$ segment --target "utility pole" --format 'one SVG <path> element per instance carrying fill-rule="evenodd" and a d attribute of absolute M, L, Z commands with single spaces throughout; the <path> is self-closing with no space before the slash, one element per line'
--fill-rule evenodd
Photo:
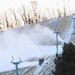
<path fill-rule="evenodd" d="M 18 75 L 18 65 L 22 62 L 19 56 L 19 61 L 15 62 L 13 57 L 12 55 L 12 59 L 11 63 L 13 63 L 15 65 L 16 69 L 16 75 Z"/>
<path fill-rule="evenodd" d="M 55 32 L 56 36 L 56 56 L 58 56 L 58 36 L 59 32 L 57 32 L 59 31 Z"/>

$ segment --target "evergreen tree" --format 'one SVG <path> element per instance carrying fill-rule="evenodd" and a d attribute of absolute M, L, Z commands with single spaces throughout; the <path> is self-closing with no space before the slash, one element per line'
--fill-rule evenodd
<path fill-rule="evenodd" d="M 55 65 L 55 69 L 52 71 L 53 75 L 75 75 L 75 47 L 72 43 L 66 44 L 68 43 L 64 43 L 63 50 L 62 54 L 58 55 L 54 60 Z"/>

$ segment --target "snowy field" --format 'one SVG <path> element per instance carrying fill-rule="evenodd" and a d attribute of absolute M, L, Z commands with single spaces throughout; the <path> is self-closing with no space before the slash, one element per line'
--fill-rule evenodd
<path fill-rule="evenodd" d="M 25 62 L 23 61 L 33 57 L 39 58 L 38 59 L 43 57 L 45 55 L 55 55 L 56 51 L 56 36 L 53 30 L 52 30 L 47 27 L 46 27 L 39 25 L 33 25 L 35 26 L 31 25 L 33 26 L 29 26 L 17 28 L 4 31 L 0 32 L 0 58 L 1 56 L 0 63 L 0 72 L 5 71 L 11 70 L 16 68 L 15 67 L 11 62 L 12 60 L 12 55 L 14 59 L 13 62 L 19 61 L 19 59 L 20 57 L 23 62 L 19 65 L 19 68 L 30 66 L 38 65 L 38 61 L 34 62 L 36 61 L 32 62 Z M 59 45 L 58 48 L 60 54 L 62 51 L 62 45 L 64 41 L 62 40 L 60 36 L 58 36 L 58 43 Z M 71 31 L 70 31 L 72 27 L 72 25 L 71 25 L 69 30 L 67 31 L 68 35 L 69 33 L 68 38 L 66 34 L 64 40 L 69 41 L 71 33 L 73 32 Z"/>

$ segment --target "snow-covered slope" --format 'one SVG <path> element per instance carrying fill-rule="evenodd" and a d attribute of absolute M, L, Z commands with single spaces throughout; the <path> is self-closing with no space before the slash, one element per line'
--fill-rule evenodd
<path fill-rule="evenodd" d="M 66 34 L 71 24 L 69 20 L 71 20 L 70 18 L 72 17 L 67 17 L 67 21 L 66 19 L 62 19 L 59 21 L 59 25 L 57 25 L 56 27 L 55 22 L 57 23 L 57 20 L 53 21 L 54 23 L 54 25 L 52 22 L 52 21 L 48 23 L 49 22 L 41 24 L 29 25 L 22 27 L 17 28 L 4 31 L 0 32 L 0 42 L 1 40 L 0 45 L 1 45 L 0 48 L 0 54 L 1 60 L 0 64 L 2 64 L 0 70 L 1 71 L 5 70 L 5 71 L 10 69 L 10 70 L 14 68 L 15 67 L 13 65 L 13 64 L 10 63 L 11 59 L 11 56 L 13 56 L 15 61 L 18 61 L 19 56 L 20 56 L 23 62 L 23 63 L 22 62 L 20 68 L 23 67 L 27 67 L 25 70 L 23 69 L 21 69 L 20 74 L 21 75 L 45 75 L 51 73 L 51 68 L 52 70 L 51 66 L 52 67 L 54 68 L 53 63 L 54 56 L 56 51 L 56 46 L 48 46 L 50 45 L 54 45 L 56 44 L 56 40 L 55 36 L 56 37 L 53 30 L 54 30 L 56 28 L 57 28 L 61 27 L 60 24 L 60 22 L 62 26 L 61 31 L 60 29 L 61 33 L 60 36 L 59 36 L 58 40 L 59 38 L 59 44 L 62 45 L 62 44 L 64 40 L 64 39 L 62 40 L 61 38 L 66 38 L 65 37 L 65 33 Z M 37 67 L 38 63 L 38 61 L 40 57 L 44 57 L 45 59 L 45 63 L 46 61 L 50 63 L 49 64 L 45 64 L 47 63 L 43 64 L 42 68 L 41 66 Z M 12 70 L 11 72 L 7 72 L 3 74 L 0 74 L 0 75 L 14 75 L 15 72 L 13 72 L 13 74 L 12 73 Z M 24 63 L 26 61 L 32 61 L 29 65 L 28 63 L 28 67 L 26 66 L 26 63 Z M 62 50 L 62 46 L 60 46 L 59 47 L 59 52 L 63 51 Z M 64 20 L 64 22 L 66 22 L 65 26 L 62 24 Z M 52 23 L 54 27 L 55 28 L 53 29 L 52 27 Z M 33 60 L 32 56 L 33 57 L 35 57 L 35 59 Z M 47 72 L 46 74 L 46 70 L 48 70 Z M 32 67 L 29 67 L 30 66 L 32 65 Z M 31 63 L 34 62 L 34 63 L 34 66 L 33 63 Z M 23 70 L 23 72 L 21 72 L 22 70 Z M 35 71 L 34 72 L 34 73 L 31 72 Z M 51 23 L 50 25 L 48 24 Z M 51 30 L 50 28 L 51 25 Z M 46 25 L 47 23 L 47 27 Z M 60 39 L 60 37 L 61 35 L 61 37 Z M 53 55 L 53 59 L 52 57 Z M 34 61 L 36 61 L 35 63 Z M 13 67 L 11 67 L 11 66 L 13 66 Z M 67 38 L 66 39 L 67 41 Z M 29 58 L 31 59 L 28 59 Z"/>

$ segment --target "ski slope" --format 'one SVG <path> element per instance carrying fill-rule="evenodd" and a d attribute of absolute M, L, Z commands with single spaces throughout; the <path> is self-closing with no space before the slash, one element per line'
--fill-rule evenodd
<path fill-rule="evenodd" d="M 49 56 L 49 55 L 55 55 L 56 52 L 56 46 L 37 46 L 39 48 L 40 55 L 37 55 L 35 57 L 37 57 L 38 59 L 44 57 L 46 55 Z M 0 61 L 1 65 L 0 65 L 0 72 L 2 72 L 2 71 L 9 71 L 9 70 L 12 70 L 15 69 L 14 65 L 11 63 L 11 59 L 10 59 L 11 55 L 7 58 L 7 56 L 5 57 L 5 59 L 2 59 L 2 63 Z M 34 62 L 26 62 L 25 60 L 27 60 L 27 58 L 24 56 L 29 55 L 27 54 L 25 55 L 25 51 L 23 51 L 24 54 L 22 55 L 25 58 L 21 59 L 23 62 L 19 65 L 19 68 L 22 68 L 22 67 L 35 66 L 35 65 L 38 65 L 38 61 L 35 62 L 35 61 Z M 19 61 L 19 58 L 16 58 L 18 56 L 14 54 L 13 56 L 14 56 L 14 58 L 15 59 L 14 62 Z M 62 52 L 62 46 L 61 45 L 59 45 L 59 53 L 61 53 Z M 15 53 L 15 51 L 12 52 Z M 19 54 L 21 51 L 19 51 Z M 32 53 L 32 51 L 29 52 Z M 33 52 L 33 55 L 34 55 L 34 52 Z M 5 61 L 5 59 L 8 59 Z M 5 62 L 3 62 L 4 60 Z M 10 54 L 10 51 L 9 54 Z M 37 54 L 37 52 L 36 53 Z M 30 55 L 31 56 L 31 54 Z M 30 58 L 30 57 L 29 57 Z M 32 58 L 32 57 L 31 57 Z M 25 62 L 24 61 L 25 61 Z"/>
<path fill-rule="evenodd" d="M 40 58 L 44 57 L 45 55 L 50 56 L 51 56 L 55 55 L 56 51 L 56 40 L 54 32 L 50 29 L 46 27 L 41 27 L 41 25 L 35 25 L 37 26 L 33 26 L 29 27 L 28 25 L 25 29 L 24 27 L 12 29 L 4 31 L 3 30 L 0 34 L 0 57 L 1 57 L 0 62 L 1 66 L 0 64 L 0 72 L 7 71 L 15 69 L 15 66 L 11 63 L 12 59 L 11 56 L 15 57 L 14 58 L 14 62 L 19 61 L 19 56 L 23 62 L 19 65 L 19 69 L 20 68 L 31 66 L 35 66 L 38 65 L 38 61 L 30 62 L 26 62 L 26 59 L 27 61 L 30 57 L 31 58 L 35 57 L 39 59 Z M 59 42 L 60 45 L 58 46 L 59 52 L 60 54 L 62 51 L 62 44 L 67 41 L 68 43 L 72 32 L 71 29 L 72 29 L 72 25 L 71 24 L 69 29 L 67 29 L 67 33 L 65 34 L 69 34 L 64 36 L 66 37 L 62 40 L 59 35 L 59 38 L 58 36 Z M 36 75 L 36 73 L 38 73 L 40 69 L 43 69 L 43 67 L 41 68 L 36 70 L 37 72 L 36 71 L 34 75 Z M 51 46 L 49 46 L 50 44 L 48 43 L 52 43 Z"/>
<path fill-rule="evenodd" d="M 71 35 L 73 31 L 73 23 L 72 21 L 71 25 L 66 28 L 66 31 L 64 40 L 66 43 L 70 42 Z M 74 16 L 69 17 L 72 18 Z"/>

